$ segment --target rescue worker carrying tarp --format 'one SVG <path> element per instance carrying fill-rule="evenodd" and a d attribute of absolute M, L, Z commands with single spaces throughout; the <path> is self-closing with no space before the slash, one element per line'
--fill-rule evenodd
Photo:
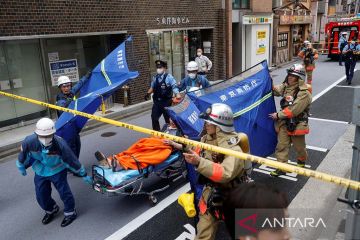
<path fill-rule="evenodd" d="M 167 67 L 167 63 L 165 61 L 157 60 L 155 62 L 157 70 L 157 74 L 153 78 L 150 89 L 147 92 L 144 98 L 147 102 L 153 92 L 153 100 L 154 104 L 153 104 L 151 116 L 152 122 L 152 126 L 153 130 L 160 131 L 160 127 L 159 118 L 163 115 L 166 123 L 169 124 L 169 117 L 167 113 L 165 108 L 171 106 L 172 102 L 172 98 L 175 93 L 177 99 L 181 99 L 176 81 L 172 75 L 166 72 Z"/>
<path fill-rule="evenodd" d="M 312 84 L 312 75 L 315 68 L 315 60 L 319 59 L 318 58 L 318 51 L 312 47 L 312 44 L 308 41 L 304 41 L 304 48 L 299 52 L 298 56 L 303 60 L 306 72 L 307 83 L 310 84 Z"/>
<path fill-rule="evenodd" d="M 198 64 L 194 61 L 190 61 L 187 65 L 187 69 L 188 75 L 183 79 L 181 81 L 179 85 L 179 91 L 183 91 L 186 90 L 187 92 L 191 89 L 190 88 L 196 87 L 200 89 L 209 87 L 210 85 L 209 81 L 208 80 L 205 75 L 199 75 L 198 72 L 198 68 L 199 70 Z"/>
<path fill-rule="evenodd" d="M 199 156 L 195 151 L 189 150 L 189 153 L 184 153 L 185 160 L 189 163 L 195 165 L 197 170 L 200 174 L 199 183 L 205 184 L 199 206 L 199 221 L 197 225 L 197 234 L 195 239 L 215 239 L 218 221 L 222 219 L 222 201 L 227 191 L 237 186 L 242 182 L 242 178 L 245 174 L 244 165 L 244 161 L 232 156 L 227 156 L 206 150 L 202 151 Z M 246 134 L 236 134 L 233 123 L 233 114 L 231 108 L 227 105 L 219 103 L 215 103 L 202 116 L 206 122 L 205 124 L 206 134 L 202 137 L 201 142 L 230 149 L 243 152 L 241 145 L 248 145 L 248 140 Z"/>
<path fill-rule="evenodd" d="M 55 126 L 53 121 L 48 118 L 42 118 L 37 123 L 35 133 L 26 137 L 21 146 L 21 151 L 19 154 L 16 164 L 20 172 L 23 176 L 27 175 L 26 169 L 31 166 L 35 173 L 34 181 L 37 201 L 40 206 L 46 213 L 42 220 L 43 225 L 51 222 L 60 209 L 51 196 L 52 189 L 51 183 L 55 186 L 64 204 L 64 213 L 65 217 L 61 223 L 61 227 L 65 227 L 70 224 L 76 219 L 77 215 L 75 208 L 75 201 L 67 180 L 67 168 L 81 177 L 87 183 L 92 184 L 92 179 L 87 174 L 85 169 L 80 163 L 65 141 L 61 138 L 55 135 Z"/>
<path fill-rule="evenodd" d="M 278 141 L 275 154 L 278 161 L 281 162 L 287 163 L 289 156 L 289 151 L 292 143 L 296 151 L 297 155 L 297 166 L 304 167 L 308 157 L 306 149 L 305 139 L 305 135 L 309 133 L 308 116 L 309 118 L 309 110 L 312 99 L 311 95 L 305 82 L 305 74 L 303 65 L 299 64 L 295 64 L 287 70 L 287 76 L 285 80 L 281 85 L 272 87 L 274 95 L 283 97 L 280 103 L 281 109 L 280 111 L 270 114 L 269 117 L 276 121 L 276 130 L 278 134 Z M 271 176 L 277 177 L 286 173 L 278 169 L 270 173 Z"/>
<path fill-rule="evenodd" d="M 56 105 L 62 107 L 67 108 L 70 104 L 75 98 L 76 95 L 84 85 L 87 80 L 90 79 L 91 74 L 90 70 L 76 85 L 72 87 L 72 83 L 69 77 L 67 76 L 60 76 L 58 79 L 57 84 L 60 91 L 61 92 L 57 94 L 56 99 Z M 80 134 L 79 136 L 80 130 L 74 129 L 74 132 L 71 138 L 67 139 L 65 139 L 69 146 L 73 151 L 77 158 L 79 158 L 81 147 Z M 60 117 L 63 112 L 58 110 L 57 112 L 58 118 Z"/>

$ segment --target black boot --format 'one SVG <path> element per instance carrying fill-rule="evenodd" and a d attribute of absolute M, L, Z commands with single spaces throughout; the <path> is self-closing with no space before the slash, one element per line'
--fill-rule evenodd
<path fill-rule="evenodd" d="M 53 210 L 52 213 L 46 213 L 42 220 L 42 223 L 45 225 L 49 223 L 53 220 L 55 216 L 59 211 L 59 207 L 56 205 Z"/>
<path fill-rule="evenodd" d="M 75 210 L 74 214 L 70 215 L 64 217 L 63 221 L 61 223 L 61 227 L 65 227 L 69 225 L 77 218 L 77 214 Z"/>

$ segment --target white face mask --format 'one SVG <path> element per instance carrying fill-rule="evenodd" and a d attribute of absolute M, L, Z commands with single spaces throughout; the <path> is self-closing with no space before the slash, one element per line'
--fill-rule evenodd
<path fill-rule="evenodd" d="M 51 145 L 53 140 L 53 135 L 49 136 L 43 137 L 42 136 L 38 136 L 38 139 L 43 146 L 47 147 Z"/>
<path fill-rule="evenodd" d="M 202 54 L 201 52 L 198 52 L 197 55 L 198 56 L 200 57 Z"/>
<path fill-rule="evenodd" d="M 157 68 L 157 74 L 163 74 L 164 71 L 163 68 Z"/>
<path fill-rule="evenodd" d="M 196 74 L 194 73 L 189 73 L 188 75 L 191 79 L 195 79 L 196 78 Z"/>

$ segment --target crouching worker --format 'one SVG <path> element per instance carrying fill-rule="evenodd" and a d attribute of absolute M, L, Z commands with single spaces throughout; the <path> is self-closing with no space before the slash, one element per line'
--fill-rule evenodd
<path fill-rule="evenodd" d="M 64 204 L 64 213 L 65 217 L 61 223 L 61 227 L 66 227 L 76 219 L 77 215 L 75 208 L 75 201 L 67 180 L 67 168 L 82 177 L 85 182 L 91 184 L 93 180 L 87 174 L 84 167 L 80 163 L 65 141 L 61 138 L 54 135 L 55 131 L 55 126 L 53 121 L 48 118 L 42 118 L 37 123 L 35 133 L 26 137 L 21 146 L 21 151 L 18 157 L 16 164 L 20 172 L 24 177 L 27 174 L 26 169 L 31 166 L 35 173 L 34 181 L 37 201 L 41 208 L 45 211 L 45 215 L 42 220 L 43 225 L 51 222 L 60 209 L 51 196 L 51 183 L 55 186 Z"/>
<path fill-rule="evenodd" d="M 185 159 L 188 163 L 195 165 L 200 175 L 199 182 L 205 185 L 202 194 L 199 205 L 199 221 L 197 225 L 197 234 L 195 239 L 214 239 L 217 231 L 218 220 L 222 220 L 222 202 L 224 197 L 229 190 L 237 186 L 242 182 L 241 178 L 245 175 L 245 162 L 232 156 L 227 156 L 206 150 L 201 150 L 200 156 L 190 149 L 190 153 L 184 153 Z M 201 142 L 241 152 L 245 151 L 240 146 L 241 137 L 235 131 L 233 123 L 233 113 L 229 106 L 215 102 L 206 113 L 201 116 L 206 120 L 205 124 L 206 134 L 202 137 Z"/>

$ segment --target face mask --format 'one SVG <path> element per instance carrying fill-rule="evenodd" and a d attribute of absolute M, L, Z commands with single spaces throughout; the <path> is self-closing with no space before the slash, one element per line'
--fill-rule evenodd
<path fill-rule="evenodd" d="M 197 55 L 198 56 L 200 57 L 202 54 L 201 52 L 198 52 Z"/>
<path fill-rule="evenodd" d="M 188 75 L 191 79 L 195 79 L 196 78 L 196 74 L 194 73 L 189 73 Z"/>
<path fill-rule="evenodd" d="M 162 68 L 157 68 L 157 74 L 162 74 L 164 71 Z"/>
<path fill-rule="evenodd" d="M 45 137 L 39 136 L 38 135 L 38 139 L 43 146 L 47 147 L 51 145 L 53 140 L 53 135 Z"/>

